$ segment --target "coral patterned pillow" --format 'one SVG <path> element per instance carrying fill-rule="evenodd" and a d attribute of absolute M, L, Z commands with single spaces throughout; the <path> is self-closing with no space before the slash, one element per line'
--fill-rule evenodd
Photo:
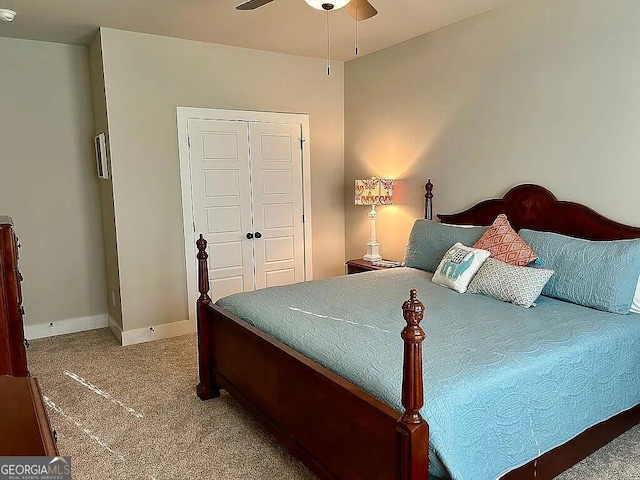
<path fill-rule="evenodd" d="M 500 214 L 494 221 L 492 225 L 472 247 L 475 248 L 491 251 L 491 257 L 501 261 L 512 265 L 523 266 L 527 265 L 538 258 L 536 254 L 524 241 L 511 226 L 505 214 Z"/>

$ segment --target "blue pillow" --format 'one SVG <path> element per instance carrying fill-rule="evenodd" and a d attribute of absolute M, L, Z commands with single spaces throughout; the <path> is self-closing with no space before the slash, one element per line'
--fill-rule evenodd
<path fill-rule="evenodd" d="M 484 233 L 488 227 L 464 227 L 437 223 L 429 220 L 415 220 L 409 239 L 404 260 L 405 266 L 421 269 L 430 272 L 435 272 L 444 255 L 457 242 L 467 246 L 473 245 Z"/>
<path fill-rule="evenodd" d="M 524 229 L 519 232 L 520 237 L 540 256 L 535 266 L 540 268 L 553 269 L 555 273 L 543 289 L 541 294 L 604 311 L 621 314 L 629 313 L 640 271 L 640 239 L 612 241 L 590 241 L 548 232 L 541 232 Z"/>

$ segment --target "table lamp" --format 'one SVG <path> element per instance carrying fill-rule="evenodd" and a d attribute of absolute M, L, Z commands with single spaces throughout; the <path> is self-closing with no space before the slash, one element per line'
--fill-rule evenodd
<path fill-rule="evenodd" d="M 355 205 L 371 205 L 371 209 L 368 215 L 370 219 L 370 238 L 367 244 L 366 254 L 362 259 L 370 261 L 379 261 L 383 259 L 379 252 L 380 245 L 376 239 L 376 219 L 378 215 L 375 209 L 375 205 L 389 205 L 393 204 L 393 179 L 380 179 L 373 177 L 369 179 L 355 180 Z"/>

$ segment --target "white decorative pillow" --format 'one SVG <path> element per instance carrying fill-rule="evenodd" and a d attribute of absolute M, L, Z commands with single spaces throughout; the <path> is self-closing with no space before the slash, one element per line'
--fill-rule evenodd
<path fill-rule="evenodd" d="M 433 282 L 440 285 L 454 290 L 460 293 L 465 293 L 470 282 L 475 274 L 490 255 L 489 251 L 468 247 L 460 243 L 455 243 L 446 253 L 442 259 L 432 279 Z"/>
<path fill-rule="evenodd" d="M 640 313 L 640 277 L 639 277 L 632 303 L 631 307 L 630 312 L 636 313 Z"/>
<path fill-rule="evenodd" d="M 477 293 L 527 308 L 533 305 L 535 301 L 539 296 L 542 290 L 553 274 L 553 270 L 526 267 L 511 265 L 489 257 L 469 284 L 468 293 Z"/>

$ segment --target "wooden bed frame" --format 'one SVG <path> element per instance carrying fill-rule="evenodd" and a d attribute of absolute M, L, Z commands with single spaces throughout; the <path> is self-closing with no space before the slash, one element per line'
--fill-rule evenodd
<path fill-rule="evenodd" d="M 409 300 L 401 307 L 407 324 L 401 334 L 404 344 L 402 395 L 403 412 L 398 412 L 325 368 L 214 304 L 208 295 L 209 288 L 206 243 L 201 234 L 198 242 L 199 299 L 197 303 L 200 382 L 196 392 L 203 401 L 218 396 L 222 388 L 241 403 L 318 476 L 323 479 L 404 480 L 426 480 L 428 469 L 428 425 L 418 413 L 423 404 L 422 347 L 424 333 L 420 327 L 424 308 L 412 289 Z M 457 215 L 437 215 L 444 223 L 490 225 L 499 213 L 506 213 L 513 227 L 550 231 L 593 240 L 614 240 L 640 237 L 640 229 L 615 222 L 580 204 L 560 201 L 544 187 L 528 184 L 514 187 L 503 198 L 484 201 Z M 589 429 L 565 444 L 506 474 L 502 479 L 551 479 L 640 422 L 640 404 L 635 407 Z M 426 186 L 426 218 L 431 219 L 433 186 L 429 180 Z"/>

